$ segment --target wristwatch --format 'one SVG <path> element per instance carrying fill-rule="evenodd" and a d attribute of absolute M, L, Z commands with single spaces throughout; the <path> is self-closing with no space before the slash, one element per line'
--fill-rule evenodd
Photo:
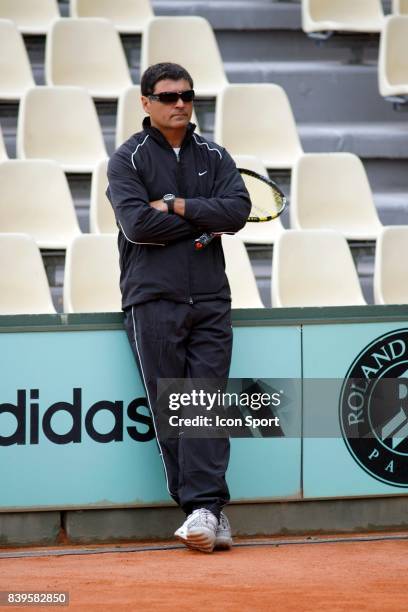
<path fill-rule="evenodd" d="M 164 195 L 162 199 L 165 204 L 167 205 L 169 214 L 174 214 L 174 205 L 176 197 L 174 194 L 169 193 Z"/>

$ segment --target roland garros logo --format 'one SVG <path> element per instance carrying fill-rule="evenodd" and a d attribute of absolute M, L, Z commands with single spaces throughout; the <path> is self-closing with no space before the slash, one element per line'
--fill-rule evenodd
<path fill-rule="evenodd" d="M 343 437 L 348 449 L 355 460 L 366 472 L 379 481 L 395 486 L 408 488 L 408 329 L 401 329 L 386 334 L 376 339 L 359 354 L 347 372 L 341 391 L 340 402 L 340 420 Z"/>

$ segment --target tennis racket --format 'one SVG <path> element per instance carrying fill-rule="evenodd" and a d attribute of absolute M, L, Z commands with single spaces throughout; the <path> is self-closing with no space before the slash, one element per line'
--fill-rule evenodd
<path fill-rule="evenodd" d="M 272 192 L 272 197 L 268 198 L 263 198 L 261 203 L 253 203 L 247 222 L 268 222 L 280 216 L 284 210 L 287 204 L 287 198 L 275 182 L 269 178 L 249 169 L 241 168 L 237 168 L 240 173 L 261 181 L 270 187 Z M 216 236 L 221 236 L 223 232 L 213 233 L 204 232 L 200 237 L 196 239 L 194 245 L 196 250 L 203 250 Z"/>

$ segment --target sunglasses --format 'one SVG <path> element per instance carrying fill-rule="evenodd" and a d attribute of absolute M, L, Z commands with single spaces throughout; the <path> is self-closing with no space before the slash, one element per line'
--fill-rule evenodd
<path fill-rule="evenodd" d="M 153 94 L 147 95 L 150 100 L 158 101 L 164 104 L 170 104 L 178 102 L 179 98 L 184 102 L 192 102 L 195 97 L 195 93 L 193 89 L 181 92 L 164 92 Z"/>

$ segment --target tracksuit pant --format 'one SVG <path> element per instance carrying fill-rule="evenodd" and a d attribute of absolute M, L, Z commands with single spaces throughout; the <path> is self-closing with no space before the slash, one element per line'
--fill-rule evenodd
<path fill-rule="evenodd" d="M 231 303 L 221 299 L 188 304 L 178 303 L 163 299 L 157 299 L 130 307 L 124 310 L 124 323 L 146 391 L 153 420 L 157 417 L 157 378 L 200 379 L 228 379 L 232 348 Z M 219 518 L 220 511 L 230 498 L 225 476 L 229 460 L 230 446 L 228 437 L 189 437 L 181 434 L 177 437 L 157 440 L 163 461 L 168 490 L 171 496 L 187 515 L 197 508 L 207 508 Z"/>

